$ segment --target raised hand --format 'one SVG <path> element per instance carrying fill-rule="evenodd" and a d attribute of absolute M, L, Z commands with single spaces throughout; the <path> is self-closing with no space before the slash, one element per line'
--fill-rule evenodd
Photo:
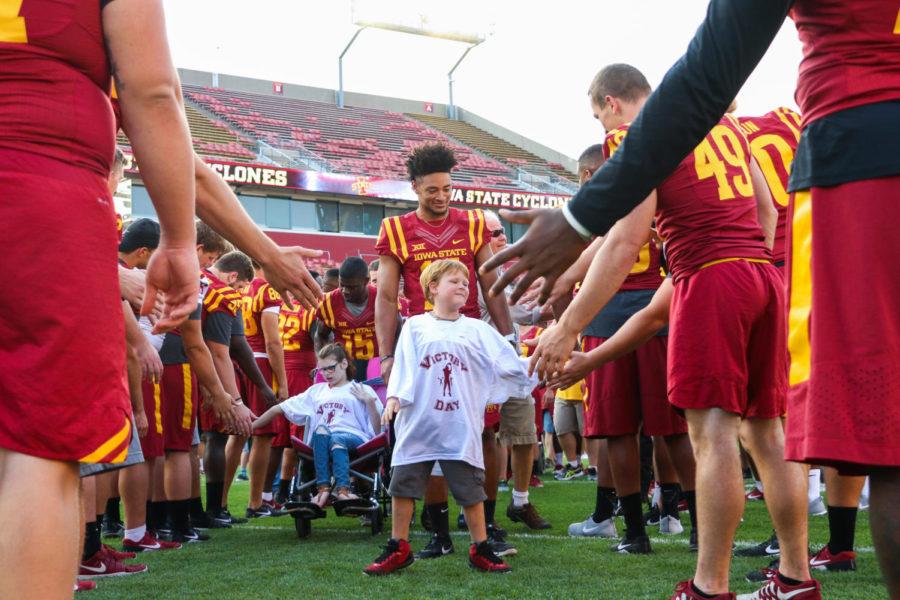
<path fill-rule="evenodd" d="M 323 295 L 320 287 L 310 274 L 305 265 L 304 258 L 314 258 L 322 255 L 322 251 L 309 249 L 298 246 L 291 247 L 279 247 L 278 252 L 261 263 L 265 271 L 267 282 L 280 294 L 286 305 L 291 308 L 291 301 L 287 291 L 304 307 L 310 310 L 315 309 Z"/>

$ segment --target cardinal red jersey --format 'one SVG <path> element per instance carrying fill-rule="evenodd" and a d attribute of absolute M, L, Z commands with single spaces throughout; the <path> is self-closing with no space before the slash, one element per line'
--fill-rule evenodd
<path fill-rule="evenodd" d="M 114 152 L 114 131 L 113 116 L 109 100 L 110 74 L 101 24 L 100 0 L 4 0 L 0 6 L 0 109 L 0 168 L 13 163 L 16 171 L 52 176 L 54 168 L 43 162 L 47 159 L 108 178 Z"/>
<path fill-rule="evenodd" d="M 394 257 L 402 266 L 401 270 L 404 286 L 404 294 L 410 301 L 410 315 L 419 315 L 433 308 L 425 298 L 419 279 L 423 270 L 435 260 L 445 259 L 458 260 L 469 269 L 469 296 L 460 313 L 473 318 L 481 318 L 478 303 L 478 281 L 475 263 L 475 258 L 480 249 L 490 241 L 490 231 L 485 227 L 483 210 L 465 210 L 450 208 L 445 219 L 433 223 L 424 221 L 414 211 L 401 216 L 383 219 L 376 246 L 378 255 Z"/>
<path fill-rule="evenodd" d="M 676 279 L 689 275 L 703 267 L 721 260 L 740 258 L 769 262 L 772 256 L 765 245 L 763 233 L 757 219 L 756 203 L 750 176 L 750 147 L 735 119 L 726 116 L 710 132 L 696 148 L 656 190 L 657 198 L 656 226 L 660 236 L 664 241 L 669 268 Z M 628 124 L 608 133 L 605 144 L 613 151 L 626 135 Z"/>
<path fill-rule="evenodd" d="M 650 241 L 642 247 L 630 272 L 619 290 L 635 290 L 658 289 L 665 277 L 661 268 L 661 253 L 655 241 Z M 612 131 L 608 134 L 603 147 L 603 154 L 605 159 L 609 159 L 618 147 L 624 137 L 627 127 Z"/>
<path fill-rule="evenodd" d="M 785 236 L 789 197 L 787 189 L 791 167 L 800 137 L 801 117 L 789 108 L 781 107 L 759 117 L 739 117 L 740 126 L 749 141 L 751 152 L 759 165 L 764 175 L 775 206 L 778 212 L 778 219 L 772 256 L 777 265 L 785 261 Z"/>
<path fill-rule="evenodd" d="M 285 304 L 281 308 L 279 314 L 279 330 L 283 346 L 285 367 L 287 371 L 296 370 L 309 370 L 316 367 L 316 357 L 312 335 L 312 328 L 316 315 L 316 311 L 308 310 L 298 304 L 293 308 L 288 308 Z"/>
<path fill-rule="evenodd" d="M 208 270 L 203 270 L 201 275 L 209 281 L 209 286 L 203 298 L 202 306 L 201 319 L 205 319 L 208 315 L 219 312 L 223 312 L 235 317 L 242 306 L 242 295 L 237 291 L 221 280 Z"/>
<path fill-rule="evenodd" d="M 317 317 L 323 324 L 334 332 L 335 340 L 343 344 L 350 358 L 358 360 L 369 360 L 378 355 L 378 348 L 375 331 L 375 303 L 377 290 L 374 286 L 368 285 L 368 298 L 364 309 L 359 315 L 355 315 L 348 307 L 340 289 L 327 293 L 317 309 Z"/>
<path fill-rule="evenodd" d="M 894 0 L 795 0 L 790 12 L 803 46 L 803 58 L 801 62 L 795 98 L 803 113 L 804 125 L 836 112 L 857 106 L 900 99 L 900 5 Z"/>
<path fill-rule="evenodd" d="M 266 343 L 262 328 L 262 314 L 266 311 L 275 312 L 282 306 L 283 302 L 279 294 L 262 277 L 258 277 L 253 280 L 245 291 L 243 299 L 243 315 L 247 340 L 254 353 L 266 355 Z"/>

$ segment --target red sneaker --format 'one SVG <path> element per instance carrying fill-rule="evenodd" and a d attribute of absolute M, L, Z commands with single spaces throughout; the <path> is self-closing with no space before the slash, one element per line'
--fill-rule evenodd
<path fill-rule="evenodd" d="M 80 592 L 91 591 L 95 590 L 97 586 L 96 582 L 87 580 L 80 581 L 76 581 L 74 585 L 74 592 Z"/>
<path fill-rule="evenodd" d="M 479 571 L 491 573 L 506 573 L 512 570 L 493 550 L 488 542 L 485 541 L 479 544 L 471 544 L 469 550 L 469 566 Z"/>
<path fill-rule="evenodd" d="M 274 500 L 263 500 L 261 503 L 269 507 L 274 511 L 282 511 L 284 506 L 285 505 L 281 504 Z"/>
<path fill-rule="evenodd" d="M 414 562 L 414 558 L 411 552 L 409 544 L 407 540 L 400 540 L 390 539 L 387 544 L 383 553 L 370 565 L 363 572 L 368 575 L 386 575 L 407 567 Z"/>
<path fill-rule="evenodd" d="M 108 556 L 110 556 L 116 560 L 121 561 L 132 559 L 136 557 L 136 553 L 129 551 L 120 551 L 106 544 L 102 544 L 101 548 L 101 552 L 105 553 Z"/>
<path fill-rule="evenodd" d="M 671 596 L 670 600 L 704 600 L 705 597 L 700 596 L 694 589 L 692 580 L 684 581 L 677 584 L 673 596 Z M 736 597 L 734 593 L 727 592 L 729 593 L 719 594 L 713 597 L 716 600 L 734 600 Z"/>
<path fill-rule="evenodd" d="M 810 558 L 809 565 L 811 569 L 817 570 L 840 571 L 856 571 L 856 553 L 852 551 L 844 551 L 834 555 L 831 552 L 827 543 L 820 551 Z"/>
<path fill-rule="evenodd" d="M 538 478 L 538 476 L 533 474 L 530 479 L 529 483 L 529 487 L 536 488 L 543 488 L 544 486 L 543 482 Z"/>
<path fill-rule="evenodd" d="M 763 491 L 759 490 L 759 489 L 755 487 L 748 492 L 747 492 L 745 496 L 746 500 L 753 501 L 759 500 L 764 502 L 765 498 Z"/>
<path fill-rule="evenodd" d="M 765 582 L 762 588 L 751 594 L 743 594 L 737 597 L 740 600 L 821 600 L 821 587 L 818 581 L 812 580 L 801 582 L 800 584 L 791 586 L 783 583 L 778 575 Z"/>
<path fill-rule="evenodd" d="M 148 571 L 146 564 L 139 564 L 127 565 L 106 554 L 102 549 L 86 561 L 81 563 L 78 577 L 79 579 L 99 577 L 124 576 Z"/>
<path fill-rule="evenodd" d="M 137 541 L 133 541 L 126 538 L 123 541 L 123 548 L 133 553 L 149 551 L 180 549 L 182 545 L 176 542 L 168 542 L 157 538 L 147 530 L 141 540 Z"/>

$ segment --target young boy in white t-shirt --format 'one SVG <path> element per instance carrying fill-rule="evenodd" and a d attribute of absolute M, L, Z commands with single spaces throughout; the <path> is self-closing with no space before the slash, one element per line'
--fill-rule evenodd
<path fill-rule="evenodd" d="M 296 425 L 306 424 L 314 454 L 318 491 L 312 502 L 321 507 L 325 506 L 331 495 L 332 474 L 335 481 L 335 500 L 354 500 L 358 497 L 350 491 L 349 451 L 372 439 L 381 429 L 381 412 L 377 394 L 370 386 L 352 381 L 355 365 L 349 359 L 342 344 L 329 344 L 318 352 L 318 372 L 323 375 L 325 382 L 317 383 L 304 392 L 270 408 L 252 425 L 254 429 L 264 427 L 280 413 Z"/>
<path fill-rule="evenodd" d="M 370 575 L 386 575 L 410 565 L 414 561 L 408 541 L 409 526 L 414 508 L 414 500 L 422 497 L 435 461 L 439 462 L 445 478 L 458 504 L 464 507 L 466 521 L 473 541 L 469 551 L 469 565 L 484 572 L 506 572 L 511 569 L 493 551 L 488 543 L 483 505 L 484 464 L 481 438 L 486 404 L 501 404 L 511 396 L 526 397 L 534 384 L 516 350 L 493 328 L 480 320 L 462 316 L 458 310 L 465 305 L 469 292 L 468 269 L 458 261 L 440 260 L 428 265 L 419 279 L 427 300 L 435 306 L 431 312 L 410 318 L 403 327 L 395 349 L 395 360 L 387 391 L 388 400 L 382 418 L 384 426 L 396 415 L 390 491 L 393 505 L 392 536 L 382 554 L 364 572 Z"/>

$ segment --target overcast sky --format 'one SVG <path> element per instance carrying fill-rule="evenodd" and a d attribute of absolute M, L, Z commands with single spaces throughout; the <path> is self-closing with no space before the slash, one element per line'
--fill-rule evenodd
<path fill-rule="evenodd" d="M 429 0 L 382 0 L 382 6 L 415 5 L 434 27 L 492 32 L 482 45 L 473 50 L 456 72 L 455 104 L 575 158 L 585 147 L 602 139 L 602 128 L 590 115 L 586 91 L 592 77 L 606 63 L 627 62 L 642 70 L 654 86 L 683 51 L 704 16 L 707 0 L 555 0 L 445 0 L 428 9 Z M 178 67 L 337 89 L 337 57 L 355 31 L 350 0 L 165 0 L 170 44 Z M 447 73 L 466 47 L 460 43 L 369 29 L 362 33 L 344 60 L 345 90 L 447 103 Z M 801 49 L 792 23 L 787 21 L 769 52 L 740 94 L 738 115 L 760 114 L 783 104 L 794 108 L 793 93 Z M 358 16 L 365 6 L 356 6 Z"/>

